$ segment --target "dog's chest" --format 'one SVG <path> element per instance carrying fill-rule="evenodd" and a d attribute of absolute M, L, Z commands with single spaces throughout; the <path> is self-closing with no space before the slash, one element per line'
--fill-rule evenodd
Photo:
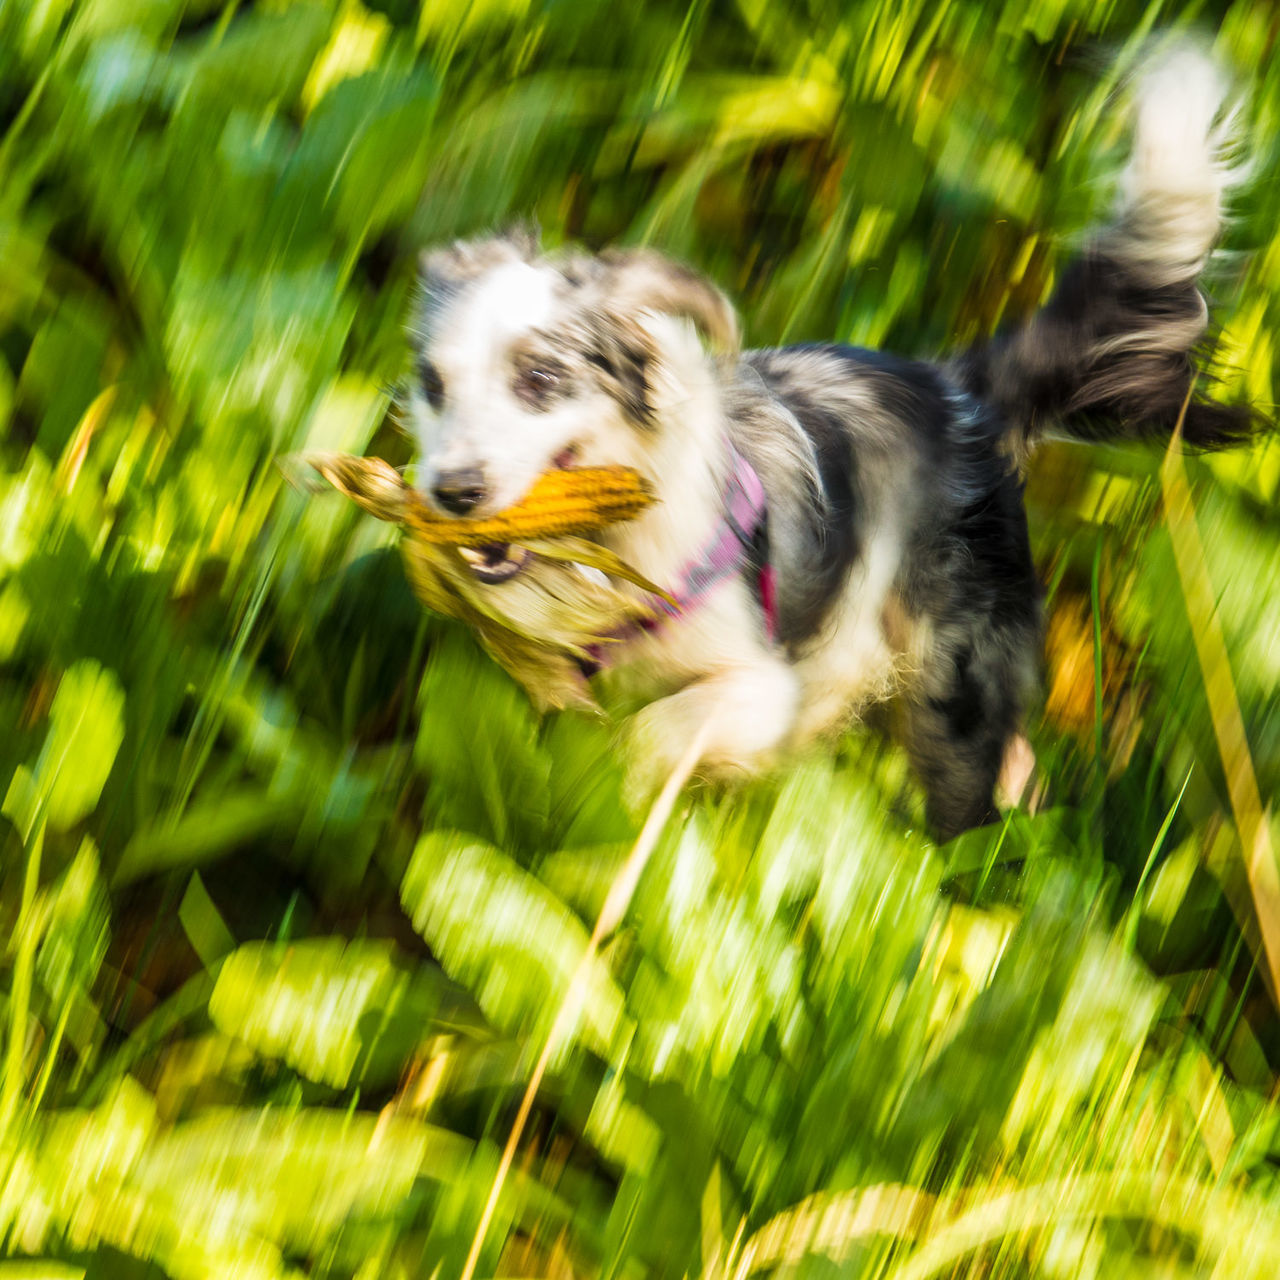
<path fill-rule="evenodd" d="M 774 648 L 765 635 L 763 618 L 751 585 L 743 579 L 736 579 L 722 584 L 694 610 L 664 622 L 654 630 L 640 633 L 622 642 L 617 651 L 606 658 L 606 669 L 597 677 L 610 691 L 631 699 L 649 700 L 665 695 L 697 679 L 740 664 L 754 662 Z"/>

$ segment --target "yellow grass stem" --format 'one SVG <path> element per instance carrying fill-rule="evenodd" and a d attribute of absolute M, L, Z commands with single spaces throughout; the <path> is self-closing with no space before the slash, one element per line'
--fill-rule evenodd
<path fill-rule="evenodd" d="M 630 855 L 613 880 L 585 950 L 573 974 L 563 1000 L 530 1077 L 502 1153 L 460 1280 L 472 1280 L 491 1221 L 538 1091 L 553 1054 L 578 1017 L 593 963 L 603 939 L 620 923 L 680 793 L 698 763 L 712 721 L 710 714 L 673 770 L 651 808 Z"/>
<path fill-rule="evenodd" d="M 1267 812 L 1263 808 L 1214 593 L 1195 516 L 1194 505 L 1181 454 L 1182 422 L 1191 394 L 1190 390 L 1160 473 L 1167 522 L 1219 750 L 1259 930 L 1273 1001 L 1280 990 L 1280 882 Z"/>

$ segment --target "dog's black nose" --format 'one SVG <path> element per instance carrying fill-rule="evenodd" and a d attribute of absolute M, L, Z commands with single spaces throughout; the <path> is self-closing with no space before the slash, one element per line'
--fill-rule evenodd
<path fill-rule="evenodd" d="M 478 468 L 468 468 L 440 472 L 431 492 L 442 508 L 454 514 L 464 515 L 478 505 L 487 495 L 483 471 Z"/>

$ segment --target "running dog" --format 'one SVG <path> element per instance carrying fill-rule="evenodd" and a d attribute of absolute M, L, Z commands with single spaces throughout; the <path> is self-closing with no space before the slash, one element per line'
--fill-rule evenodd
<path fill-rule="evenodd" d="M 627 726 L 627 757 L 638 794 L 664 777 L 705 724 L 704 775 L 755 774 L 804 744 L 838 731 L 874 703 L 893 697 L 933 830 L 942 839 L 994 818 L 997 775 L 1039 671 L 1040 594 L 1030 552 L 1019 471 L 1036 442 L 1052 431 L 1084 439 L 1181 437 L 1190 447 L 1217 448 L 1247 437 L 1258 421 L 1250 408 L 1214 404 L 1195 390 L 1195 353 L 1208 328 L 1207 306 L 1196 282 L 1219 233 L 1229 171 L 1223 160 L 1225 83 L 1209 58 L 1183 47 L 1150 66 L 1136 83 L 1132 148 L 1114 218 L 1064 270 L 1046 305 L 1021 326 L 950 358 L 930 363 L 831 343 L 739 352 L 736 315 L 722 292 L 697 274 L 650 251 L 541 253 L 532 238 L 518 234 L 456 244 L 424 255 L 422 301 L 411 332 L 417 358 L 409 399 L 423 489 L 442 513 L 465 518 L 495 513 L 520 500 L 538 475 L 555 466 L 629 464 L 650 480 L 660 501 L 631 523 L 607 530 L 601 540 L 678 601 L 667 622 L 618 639 L 606 677 L 646 704 Z M 531 559 L 520 547 L 493 546 L 471 553 L 473 572 L 497 591 Z"/>

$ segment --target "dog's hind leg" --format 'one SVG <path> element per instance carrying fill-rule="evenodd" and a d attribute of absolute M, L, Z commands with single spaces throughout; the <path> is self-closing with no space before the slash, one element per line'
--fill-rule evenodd
<path fill-rule="evenodd" d="M 761 772 L 773 762 L 776 750 L 789 734 L 797 710 L 799 690 L 795 671 L 780 657 L 764 653 L 756 660 L 717 671 L 646 707 L 633 718 L 625 732 L 629 798 L 638 805 L 661 786 L 703 724 L 707 725 L 707 740 L 697 771 L 701 776 L 727 777 L 748 776 Z"/>
<path fill-rule="evenodd" d="M 913 691 L 904 702 L 906 748 L 925 793 L 926 819 L 935 836 L 945 841 L 967 829 L 995 821 L 997 814 L 995 795 L 1007 751 L 1020 728 L 1031 650 L 1030 637 L 1024 646 L 1017 635 L 1005 635 L 995 644 L 992 637 L 983 637 L 986 643 L 966 643 L 951 656 L 939 660 L 924 687 Z"/>

